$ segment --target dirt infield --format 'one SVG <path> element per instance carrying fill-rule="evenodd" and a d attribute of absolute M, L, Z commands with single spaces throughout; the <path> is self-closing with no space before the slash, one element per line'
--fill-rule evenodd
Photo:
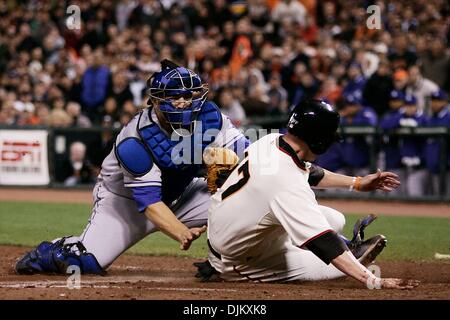
<path fill-rule="evenodd" d="M 154 257 L 125 255 L 119 258 L 112 266 L 105 277 L 95 276 L 82 276 L 80 289 L 67 289 L 67 277 L 52 275 L 19 276 L 13 273 L 13 266 L 16 260 L 30 248 L 7 246 L 0 246 L 0 299 L 156 299 L 183 299 L 196 300 L 211 299 L 264 300 L 283 299 L 290 300 L 305 299 L 372 299 L 376 300 L 395 299 L 443 299 L 450 300 L 450 259 L 439 262 L 383 262 L 379 264 L 383 277 L 401 277 L 421 280 L 421 285 L 413 290 L 398 291 L 390 290 L 370 290 L 351 279 L 283 284 L 229 283 L 218 282 L 212 283 L 203 283 L 194 277 L 195 269 L 191 263 L 199 260 L 177 257 Z M 387 203 L 371 201 L 354 201 L 320 200 L 319 203 L 330 206 L 344 212 L 375 212 L 379 214 L 417 216 L 422 215 L 442 217 L 450 217 L 450 205 Z M 9 189 L 1 188 L 0 193 L 0 201 L 8 200 L 46 202 L 91 203 L 91 192 L 75 190 L 29 189 Z"/>
<path fill-rule="evenodd" d="M 347 200 L 319 199 L 319 203 L 323 205 L 328 206 L 345 213 L 360 213 L 364 212 L 384 215 L 407 216 L 447 217 L 450 218 L 450 204 L 436 203 L 438 204 L 426 203 L 417 203 L 395 202 L 391 201 L 387 202 L 360 200 Z M 53 203 L 63 202 L 72 203 L 92 203 L 92 193 L 88 190 L 70 190 L 23 188 L 0 188 L 0 201 L 10 200 L 15 201 L 54 202 Z"/>
<path fill-rule="evenodd" d="M 391 262 L 380 263 L 382 275 L 388 277 L 402 277 L 419 279 L 423 283 L 415 290 L 368 290 L 352 279 L 344 279 L 311 283 L 307 282 L 291 284 L 230 283 L 217 282 L 211 283 L 202 283 L 193 276 L 195 269 L 191 264 L 196 260 L 188 258 L 131 256 L 125 255 L 118 259 L 109 270 L 107 276 L 81 276 L 81 289 L 67 289 L 67 276 L 45 276 L 41 275 L 27 276 L 15 275 L 12 267 L 17 258 L 30 248 L 0 246 L 2 257 L 0 264 L 0 299 L 150 299 L 187 299 L 191 300 L 214 299 L 259 300 L 290 299 L 384 299 L 450 299 L 450 262 L 435 263 Z"/>

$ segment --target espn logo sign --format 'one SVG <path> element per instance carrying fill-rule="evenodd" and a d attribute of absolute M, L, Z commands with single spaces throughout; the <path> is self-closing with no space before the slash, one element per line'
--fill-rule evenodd
<path fill-rule="evenodd" d="M 49 177 L 47 147 L 47 139 L 48 133 L 44 130 L 0 130 L 0 185 L 44 185 L 49 183 Z"/>
<path fill-rule="evenodd" d="M 0 160 L 2 162 L 22 162 L 31 164 L 36 163 L 40 163 L 42 158 L 41 153 L 41 143 L 36 141 L 36 142 L 10 141 L 4 140 L 1 147 Z"/>

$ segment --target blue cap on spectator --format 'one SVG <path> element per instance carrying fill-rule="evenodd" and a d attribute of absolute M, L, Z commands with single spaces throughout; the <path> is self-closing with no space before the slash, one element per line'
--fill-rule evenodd
<path fill-rule="evenodd" d="M 405 105 L 413 105 L 417 104 L 417 98 L 413 95 L 407 94 L 409 95 L 406 95 L 404 99 Z"/>
<path fill-rule="evenodd" d="M 351 67 L 358 68 L 359 70 L 363 70 L 362 69 L 361 63 L 360 65 L 358 62 L 352 61 L 354 62 L 351 62 L 348 68 L 353 68 Z"/>
<path fill-rule="evenodd" d="M 431 99 L 434 100 L 448 100 L 448 97 L 446 93 L 441 89 L 439 89 L 439 90 L 435 92 L 431 95 Z"/>
<path fill-rule="evenodd" d="M 402 91 L 398 90 L 392 90 L 390 94 L 390 100 L 401 100 L 403 101 L 405 97 L 404 93 Z"/>
<path fill-rule="evenodd" d="M 349 94 L 349 95 L 344 96 L 344 100 L 346 105 L 357 105 L 361 103 L 360 99 L 359 99 L 353 95 Z"/>

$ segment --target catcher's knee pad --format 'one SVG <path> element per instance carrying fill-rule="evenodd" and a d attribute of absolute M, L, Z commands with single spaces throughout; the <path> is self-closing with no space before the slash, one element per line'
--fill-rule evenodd
<path fill-rule="evenodd" d="M 95 274 L 104 275 L 105 271 L 101 267 L 95 257 L 95 256 L 88 252 L 81 242 L 79 242 L 68 244 L 64 244 L 65 238 L 63 238 L 53 243 L 45 241 L 40 244 L 30 252 L 24 255 L 15 265 L 15 271 L 19 274 L 53 273 L 66 274 L 68 266 L 75 266 L 79 267 L 82 274 Z"/>

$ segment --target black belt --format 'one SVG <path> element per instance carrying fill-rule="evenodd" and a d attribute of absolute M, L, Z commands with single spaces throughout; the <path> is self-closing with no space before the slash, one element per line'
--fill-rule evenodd
<path fill-rule="evenodd" d="M 207 240 L 207 244 L 209 248 L 209 249 L 214 256 L 220 260 L 221 260 L 221 255 L 215 250 L 213 248 L 210 243 L 209 239 Z"/>

